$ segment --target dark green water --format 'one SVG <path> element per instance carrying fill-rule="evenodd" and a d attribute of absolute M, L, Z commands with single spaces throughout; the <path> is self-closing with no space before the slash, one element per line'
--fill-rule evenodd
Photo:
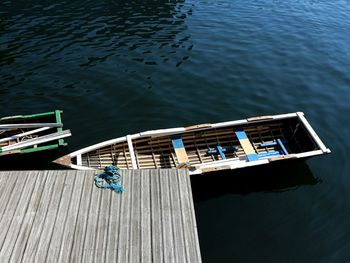
<path fill-rule="evenodd" d="M 193 178 L 193 189 L 203 262 L 349 262 L 350 250 L 350 72 L 350 5 L 349 1 L 300 0 L 296 1 L 264 0 L 232 1 L 226 0 L 204 1 L 4 1 L 0 3 L 0 116 L 40 112 L 58 108 L 64 110 L 64 123 L 73 133 L 68 152 L 103 140 L 146 130 L 239 119 L 251 116 L 303 111 L 321 138 L 332 151 L 331 155 L 311 159 L 306 162 L 224 173 L 213 176 Z"/>

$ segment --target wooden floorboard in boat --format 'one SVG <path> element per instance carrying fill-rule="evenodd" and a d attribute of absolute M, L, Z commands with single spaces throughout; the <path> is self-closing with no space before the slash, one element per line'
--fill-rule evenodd
<path fill-rule="evenodd" d="M 0 262 L 188 262 L 201 262 L 201 258 L 191 190 L 190 178 L 187 170 L 165 169 L 159 170 L 132 170 L 122 171 L 122 183 L 125 188 L 124 193 L 118 193 L 105 189 L 99 189 L 94 186 L 94 171 L 76 171 L 72 170 L 50 171 L 22 171 L 0 172 L 0 228 Z"/>
<path fill-rule="evenodd" d="M 233 127 L 225 127 L 216 129 L 192 132 L 181 134 L 190 164 L 207 163 L 211 161 L 222 160 L 222 158 L 219 154 L 208 155 L 206 151 L 214 149 L 219 145 L 224 148 L 238 147 L 238 151 L 225 153 L 226 159 L 241 157 L 245 155 L 238 140 L 233 131 Z M 167 168 L 176 167 L 178 163 L 171 142 L 171 135 L 155 138 L 147 137 L 133 140 L 136 161 L 139 168 L 143 169 L 150 168 Z M 131 159 L 126 142 L 106 147 L 83 155 L 82 159 L 83 165 L 87 165 L 91 167 L 100 168 L 112 164 L 116 165 L 122 169 L 126 169 L 131 168 Z M 260 148 L 259 145 L 263 142 L 270 142 L 278 138 L 283 139 L 285 138 L 283 131 L 284 131 L 283 123 L 273 123 L 262 126 L 247 126 L 243 128 L 245 130 L 254 150 L 258 153 L 262 153 L 276 149 L 276 147 Z M 288 149 L 288 145 L 285 147 Z"/>

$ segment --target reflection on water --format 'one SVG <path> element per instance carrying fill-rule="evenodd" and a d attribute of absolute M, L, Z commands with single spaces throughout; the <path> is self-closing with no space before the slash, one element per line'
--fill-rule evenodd
<path fill-rule="evenodd" d="M 1 72 L 0 85 L 6 87 L 15 87 L 39 77 L 46 76 L 44 85 L 51 87 L 59 86 L 68 88 L 80 85 L 79 77 L 72 82 L 62 83 L 62 75 L 67 67 L 75 71 L 78 77 L 79 72 L 102 63 L 111 63 L 117 71 L 133 74 L 137 68 L 134 64 L 156 65 L 168 62 L 178 66 L 190 56 L 186 52 L 191 50 L 193 46 L 190 41 L 190 36 L 186 31 L 185 19 L 192 13 L 191 8 L 184 7 L 184 1 L 114 1 L 86 1 L 82 3 L 78 1 L 65 1 L 58 3 L 53 3 L 45 1 L 36 1 L 36 5 L 29 1 L 21 1 L 15 5 L 10 1 L 3 2 L 0 6 L 2 17 L 0 31 L 0 38 L 1 56 L 0 65 Z M 5 88 L 0 91 L 6 93 L 11 91 Z M 15 65 L 17 69 L 14 73 L 13 69 Z M 40 95 L 40 91 L 37 91 L 36 95 Z"/>
<path fill-rule="evenodd" d="M 304 185 L 314 185 L 320 182 L 320 180 L 314 176 L 306 163 L 302 161 L 292 161 L 284 163 L 264 165 L 255 167 L 240 169 L 201 175 L 191 177 L 192 190 L 195 203 L 197 203 L 219 197 L 227 194 L 232 195 L 246 195 L 251 193 L 264 192 L 281 192 L 291 190 Z"/>
<path fill-rule="evenodd" d="M 52 161 L 68 153 L 66 148 L 60 148 L 57 150 L 51 150 L 39 152 L 36 152 L 28 154 L 14 154 L 1 156 L 0 161 L 0 170 L 62 170 L 66 169 L 65 167 L 52 163 Z"/>

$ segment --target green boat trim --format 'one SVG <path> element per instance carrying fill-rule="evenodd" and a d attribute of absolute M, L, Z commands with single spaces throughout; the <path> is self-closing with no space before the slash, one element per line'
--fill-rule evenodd
<path fill-rule="evenodd" d="M 48 145 L 36 147 L 26 148 L 27 149 L 16 150 L 8 152 L 2 152 L 0 148 L 0 156 L 5 156 L 5 155 L 17 153 L 20 154 L 32 153 L 47 150 L 51 150 L 56 149 L 60 147 L 62 147 L 58 144 L 54 144 L 52 145 Z"/>
<path fill-rule="evenodd" d="M 56 149 L 60 147 L 60 145 L 58 144 L 52 144 L 54 145 L 40 146 L 40 147 L 24 149 L 20 150 L 20 153 L 29 153 L 41 151 L 48 150 Z"/>
<path fill-rule="evenodd" d="M 64 111 L 56 110 L 55 111 L 56 123 L 58 124 L 62 124 L 61 115 L 61 113 Z M 66 143 L 65 143 L 64 139 L 59 139 L 58 142 L 59 145 L 61 146 L 65 146 L 68 144 Z M 57 130 L 57 132 L 62 132 L 63 128 L 62 130 L 62 127 L 58 127 Z"/>
<path fill-rule="evenodd" d="M 54 115 L 58 112 L 60 113 L 64 112 L 60 110 L 56 110 L 52 112 L 47 112 L 35 114 L 25 115 L 17 115 L 5 117 L 0 118 L 0 123 L 11 121 L 20 121 L 33 119 L 38 118 L 47 117 L 53 115 Z"/>
<path fill-rule="evenodd" d="M 53 121 L 58 124 L 62 124 L 62 120 L 61 115 L 64 112 L 61 110 L 54 110 L 54 111 L 25 115 L 19 115 L 11 116 L 0 118 L 0 124 L 4 123 L 15 122 L 13 123 L 24 122 L 29 121 L 35 119 L 39 119 L 48 117 L 52 117 Z M 57 148 L 66 146 L 69 144 L 63 139 L 59 139 L 54 141 L 56 143 L 35 147 L 29 147 L 24 149 L 12 151 L 9 151 L 12 153 L 7 153 L 5 150 L 4 152 L 0 146 L 0 156 L 15 153 L 23 154 L 47 150 L 57 149 Z M 56 127 L 57 132 L 62 132 L 64 128 L 60 127 Z"/>

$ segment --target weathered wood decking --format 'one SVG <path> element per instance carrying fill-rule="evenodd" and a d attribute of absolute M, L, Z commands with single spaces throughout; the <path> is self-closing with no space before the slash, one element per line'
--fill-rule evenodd
<path fill-rule="evenodd" d="M 109 190 L 96 188 L 93 182 L 95 171 L 70 171 L 22 171 L 0 172 L 0 262 L 187 262 L 201 262 L 200 252 L 189 176 L 185 170 L 142 170 L 122 171 L 122 183 L 125 188 L 125 192 L 119 194 Z"/>

